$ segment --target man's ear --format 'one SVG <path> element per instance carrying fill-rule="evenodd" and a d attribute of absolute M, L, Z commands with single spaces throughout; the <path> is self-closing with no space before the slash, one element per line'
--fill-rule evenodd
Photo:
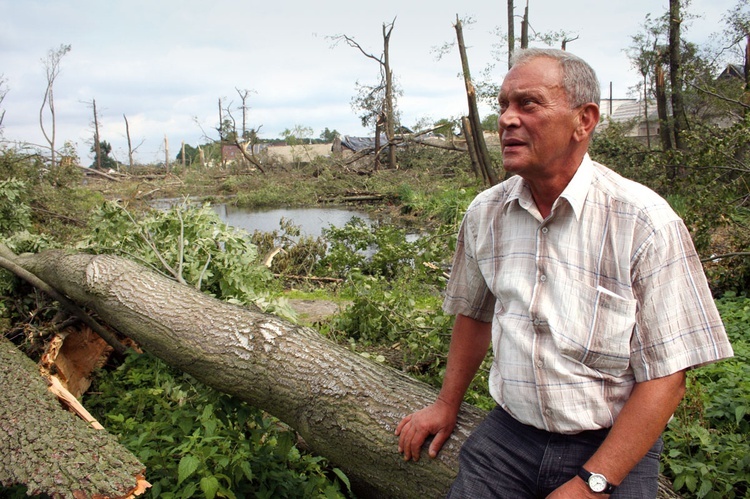
<path fill-rule="evenodd" d="M 588 103 L 578 107 L 578 125 L 575 131 L 574 136 L 576 140 L 581 141 L 590 137 L 599 121 L 600 114 L 598 106 L 594 103 Z"/>

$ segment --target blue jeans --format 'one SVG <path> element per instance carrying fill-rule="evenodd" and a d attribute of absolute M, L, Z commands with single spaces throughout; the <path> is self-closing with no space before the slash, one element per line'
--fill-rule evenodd
<path fill-rule="evenodd" d="M 459 459 L 459 473 L 448 494 L 450 499 L 544 498 L 558 487 L 577 475 L 579 469 L 597 449 L 608 433 L 608 429 L 583 432 L 575 435 L 564 435 L 547 432 L 520 423 L 501 408 L 497 406 L 468 438 L 461 449 Z M 619 486 L 610 497 L 614 499 L 643 499 L 656 497 L 658 485 L 659 457 L 664 444 L 660 437 L 655 445 Z"/>

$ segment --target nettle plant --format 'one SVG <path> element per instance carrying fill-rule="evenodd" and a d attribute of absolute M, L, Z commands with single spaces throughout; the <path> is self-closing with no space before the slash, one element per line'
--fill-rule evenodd
<path fill-rule="evenodd" d="M 666 448 L 663 460 L 663 472 L 673 480 L 674 488 L 684 496 L 710 499 L 746 497 L 750 483 L 750 375 L 750 298 L 727 292 L 717 303 L 735 352 L 735 357 L 718 363 L 702 367 L 689 373 L 687 394 L 664 435 Z"/>

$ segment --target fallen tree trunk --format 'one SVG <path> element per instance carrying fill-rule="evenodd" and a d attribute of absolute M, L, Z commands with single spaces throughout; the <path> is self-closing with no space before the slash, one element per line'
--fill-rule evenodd
<path fill-rule="evenodd" d="M 445 494 L 457 470 L 457 456 L 461 443 L 485 414 L 467 404 L 462 412 L 457 430 L 437 459 L 423 459 L 418 463 L 404 462 L 396 450 L 395 427 L 403 416 L 432 402 L 436 395 L 433 389 L 400 373 L 357 355 L 327 340 L 315 330 L 294 325 L 275 317 L 223 302 L 152 272 L 128 260 L 108 255 L 97 256 L 50 251 L 40 254 L 19 256 L 16 262 L 78 303 L 91 309 L 116 329 L 134 340 L 146 350 L 218 390 L 235 396 L 272 414 L 295 429 L 313 451 L 325 456 L 346 472 L 361 497 L 439 497 Z"/>
<path fill-rule="evenodd" d="M 97 497 L 126 498 L 142 493 L 148 485 L 143 476 L 144 466 L 111 435 L 104 431 L 98 430 L 69 412 L 61 409 L 60 403 L 48 390 L 36 364 L 23 354 L 9 341 L 0 336 L 0 457 L 0 484 L 7 486 L 25 484 L 29 494 L 45 494 L 54 498 L 92 498 Z"/>
<path fill-rule="evenodd" d="M 368 360 L 326 339 L 313 329 L 297 326 L 275 317 L 220 301 L 150 271 L 128 260 L 108 255 L 97 256 L 50 251 L 44 253 L 17 257 L 18 263 L 77 302 L 95 311 L 112 326 L 138 343 L 146 350 L 216 389 L 234 396 L 268 412 L 293 427 L 313 451 L 328 458 L 347 473 L 359 497 L 411 498 L 444 496 L 457 471 L 458 452 L 466 437 L 485 415 L 483 411 L 464 403 L 456 430 L 436 459 L 425 458 L 416 463 L 403 461 L 396 449 L 395 427 L 403 416 L 434 401 L 437 393 L 434 389 L 399 372 Z"/>

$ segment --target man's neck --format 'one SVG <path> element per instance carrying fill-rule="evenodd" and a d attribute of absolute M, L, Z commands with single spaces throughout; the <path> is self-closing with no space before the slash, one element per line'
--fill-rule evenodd
<path fill-rule="evenodd" d="M 583 160 L 585 154 L 585 150 L 578 160 L 574 160 L 567 168 L 558 169 L 556 175 L 539 178 L 524 178 L 530 189 L 532 196 L 541 216 L 545 219 L 550 215 L 553 205 L 568 185 L 578 170 Z"/>

